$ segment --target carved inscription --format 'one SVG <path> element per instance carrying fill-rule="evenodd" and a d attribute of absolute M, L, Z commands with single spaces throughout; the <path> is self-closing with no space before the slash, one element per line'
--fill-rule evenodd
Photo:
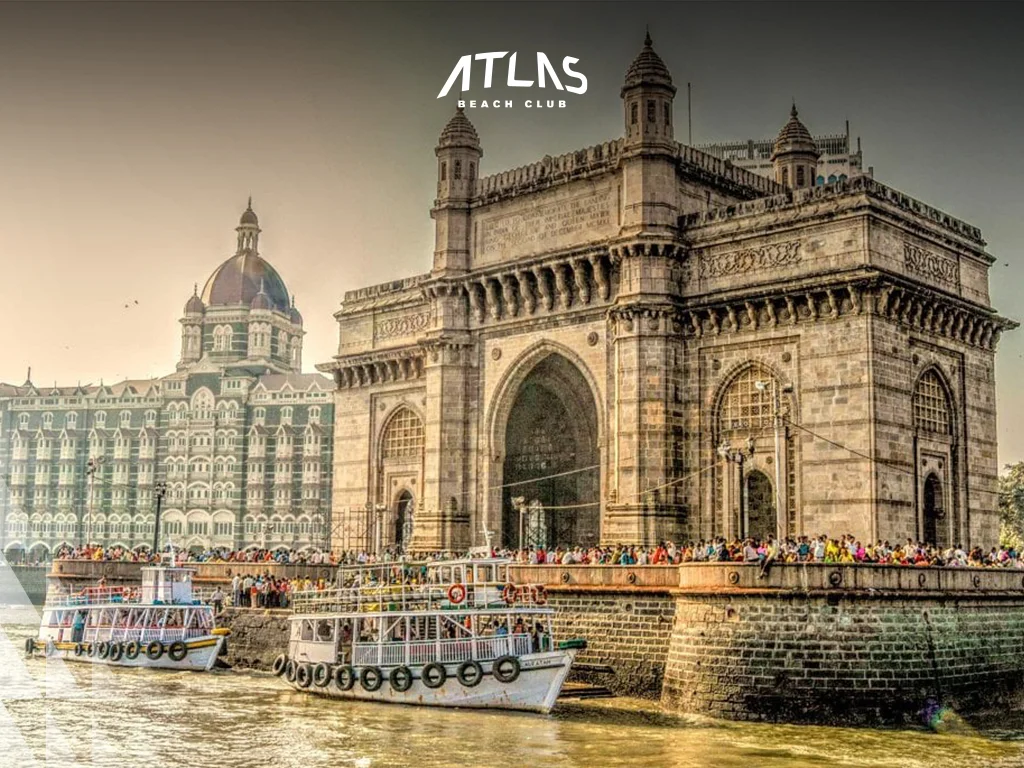
<path fill-rule="evenodd" d="M 768 245 L 754 249 L 747 249 L 735 252 L 719 254 L 712 256 L 702 254 L 699 261 L 699 279 L 706 280 L 733 275 L 744 274 L 756 270 L 781 268 L 798 264 L 801 260 L 799 240 Z"/>
<path fill-rule="evenodd" d="M 429 322 L 429 312 L 386 318 L 375 323 L 374 334 L 375 340 L 382 340 L 409 335 L 425 329 Z"/>
<path fill-rule="evenodd" d="M 583 241 L 595 239 L 606 235 L 613 223 L 611 190 L 605 189 L 494 218 L 481 223 L 478 257 L 485 259 L 497 255 L 510 255 L 530 253 L 539 251 L 555 242 L 580 234 L 589 235 L 579 239 Z"/>
<path fill-rule="evenodd" d="M 959 288 L 960 282 L 959 263 L 954 259 L 948 258 L 908 243 L 904 243 L 904 261 L 907 271 L 916 275 L 945 284 L 954 288 Z"/>

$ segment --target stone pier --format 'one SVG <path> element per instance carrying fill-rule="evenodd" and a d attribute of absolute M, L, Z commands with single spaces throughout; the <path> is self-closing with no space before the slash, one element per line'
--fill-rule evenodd
<path fill-rule="evenodd" d="M 603 683 L 619 693 L 657 698 L 668 709 L 729 719 L 795 722 L 884 724 L 911 721 L 931 698 L 966 714 L 985 708 L 1019 703 L 1024 682 L 1024 571 L 817 564 L 776 566 L 761 580 L 756 566 L 726 563 L 659 567 L 525 566 L 512 569 L 515 582 L 547 583 L 560 637 L 586 637 L 589 648 L 578 658 L 581 677 Z"/>

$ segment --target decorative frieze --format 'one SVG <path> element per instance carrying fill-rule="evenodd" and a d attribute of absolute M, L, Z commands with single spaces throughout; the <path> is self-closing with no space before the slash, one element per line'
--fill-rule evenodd
<path fill-rule="evenodd" d="M 744 274 L 754 271 L 777 269 L 797 265 L 800 261 L 800 241 L 789 241 L 787 242 L 770 244 L 757 248 L 749 248 L 733 252 L 710 255 L 701 252 L 699 259 L 699 279 L 706 280 Z"/>
<path fill-rule="evenodd" d="M 938 283 L 947 286 L 955 291 L 959 291 L 960 283 L 960 275 L 959 264 L 957 260 L 935 253 L 909 243 L 904 243 L 904 266 L 909 273 Z"/>
<path fill-rule="evenodd" d="M 386 317 L 376 321 L 374 327 L 374 341 L 383 341 L 391 338 L 407 336 L 423 331 L 430 325 L 430 315 L 428 311 L 394 317 Z"/>

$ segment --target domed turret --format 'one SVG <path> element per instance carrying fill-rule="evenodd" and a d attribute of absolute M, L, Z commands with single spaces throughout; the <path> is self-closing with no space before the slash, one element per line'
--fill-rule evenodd
<path fill-rule="evenodd" d="M 250 303 L 250 310 L 264 310 L 268 311 L 273 309 L 274 305 L 269 296 L 264 289 L 264 281 L 261 279 L 260 289 Z"/>
<path fill-rule="evenodd" d="M 643 47 L 627 70 L 620 95 L 623 100 L 625 124 L 625 141 L 627 149 L 654 149 L 674 154 L 676 150 L 672 117 L 674 96 L 676 92 L 669 70 L 661 58 L 653 49 L 649 32 L 645 37 Z"/>
<path fill-rule="evenodd" d="M 649 32 L 645 35 L 644 46 L 627 70 L 622 91 L 624 96 L 626 90 L 643 85 L 659 85 L 668 87 L 674 95 L 676 90 L 672 83 L 671 74 L 661 58 L 653 49 Z"/>
<path fill-rule="evenodd" d="M 295 305 L 295 299 L 293 294 L 291 302 L 290 315 L 291 322 L 296 325 L 302 325 L 303 321 L 302 315 L 298 310 Z"/>
<path fill-rule="evenodd" d="M 202 315 L 205 310 L 205 303 L 198 297 L 197 285 L 194 285 L 194 292 L 186 304 L 184 310 L 184 315 Z"/>
<path fill-rule="evenodd" d="M 771 157 L 774 167 L 777 182 L 793 189 L 798 189 L 813 186 L 816 173 L 816 164 L 820 155 L 810 132 L 799 119 L 795 102 L 791 109 L 789 121 L 782 127 L 774 143 Z"/>
<path fill-rule="evenodd" d="M 480 143 L 478 135 L 474 127 L 465 115 L 462 107 L 458 107 L 455 114 L 447 123 L 441 133 L 438 144 L 437 149 L 453 147 L 461 147 L 480 148 Z"/>
<path fill-rule="evenodd" d="M 240 225 L 249 225 L 258 226 L 258 218 L 252 208 L 252 199 L 250 195 L 247 208 L 243 213 L 240 219 Z"/>

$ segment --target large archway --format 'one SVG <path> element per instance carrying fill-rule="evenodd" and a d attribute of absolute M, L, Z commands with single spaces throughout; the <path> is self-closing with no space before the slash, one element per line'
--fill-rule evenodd
<path fill-rule="evenodd" d="M 395 504 L 393 537 L 396 547 L 403 552 L 408 547 L 412 539 L 413 529 L 414 499 L 410 491 L 406 489 L 398 496 Z"/>
<path fill-rule="evenodd" d="M 758 470 L 753 470 L 746 474 L 746 506 L 747 524 L 745 534 L 759 540 L 765 540 L 770 535 L 775 535 L 777 530 L 777 514 L 772 482 L 764 473 Z"/>
<path fill-rule="evenodd" d="M 934 473 L 928 475 L 924 483 L 923 538 L 926 544 L 944 548 L 948 547 L 948 541 L 945 533 L 942 484 L 938 477 Z"/>
<path fill-rule="evenodd" d="M 505 428 L 502 507 L 502 544 L 514 547 L 521 545 L 552 547 L 596 544 L 600 537 L 600 481 L 597 407 L 590 386 L 578 368 L 562 355 L 553 352 L 540 360 L 523 380 L 516 391 Z"/>

